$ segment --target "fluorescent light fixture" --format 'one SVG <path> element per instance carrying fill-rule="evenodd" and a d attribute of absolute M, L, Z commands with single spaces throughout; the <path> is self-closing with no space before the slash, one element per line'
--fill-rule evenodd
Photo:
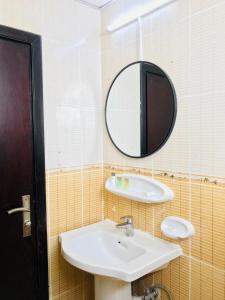
<path fill-rule="evenodd" d="M 138 6 L 133 10 L 127 12 L 126 14 L 122 15 L 107 27 L 107 30 L 111 32 L 115 31 L 120 28 L 132 22 L 140 17 L 152 12 L 170 3 L 176 1 L 174 0 L 149 0 L 149 2 L 143 5 L 139 6 Z"/>

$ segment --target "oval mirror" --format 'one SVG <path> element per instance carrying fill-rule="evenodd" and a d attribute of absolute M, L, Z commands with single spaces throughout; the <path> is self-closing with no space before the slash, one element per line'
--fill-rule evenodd
<path fill-rule="evenodd" d="M 109 135 L 114 145 L 119 151 L 128 156 L 138 158 L 147 156 L 152 154 L 161 148 L 167 141 L 173 129 L 176 117 L 176 94 L 172 82 L 164 71 L 156 65 L 148 62 L 140 61 L 131 64 L 122 69 L 112 82 L 107 96 L 105 112 L 106 124 Z"/>

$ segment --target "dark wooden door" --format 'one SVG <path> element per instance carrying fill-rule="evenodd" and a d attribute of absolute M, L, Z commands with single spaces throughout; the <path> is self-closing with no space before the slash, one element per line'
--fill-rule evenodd
<path fill-rule="evenodd" d="M 43 193 L 44 187 L 42 187 L 42 195 L 39 194 L 37 187 L 41 180 L 44 186 L 43 178 L 38 178 L 37 168 L 36 167 L 41 153 L 37 153 L 36 141 L 38 132 L 35 128 L 38 119 L 35 115 L 34 98 L 34 70 L 33 65 L 34 61 L 32 45 L 26 38 L 24 42 L 20 40 L 24 33 L 17 31 L 11 31 L 6 28 L 1 28 L 6 35 L 0 37 L 0 235 L 1 239 L 0 248 L 0 259 L 1 263 L 0 272 L 0 298 L 6 300 L 24 300 L 47 299 L 47 291 L 43 293 L 40 280 L 44 268 L 40 259 L 40 245 L 43 244 L 42 254 L 47 262 L 45 223 L 45 215 L 44 204 L 41 212 L 40 208 L 39 201 L 46 201 Z M 23 212 L 8 214 L 9 210 L 23 206 L 21 198 L 25 195 L 30 195 L 30 199 L 31 235 L 24 236 L 23 231 Z M 41 226 L 44 227 L 42 237 L 38 229 L 40 226 L 37 221 L 38 213 L 43 219 L 38 222 L 43 222 Z M 42 157 L 40 163 L 44 166 Z M 46 267 L 44 277 L 46 279 Z M 42 244 L 44 238 L 46 243 Z"/>
<path fill-rule="evenodd" d="M 173 129 L 175 123 L 177 107 L 175 90 L 171 81 L 165 72 L 156 65 L 146 62 L 142 62 L 140 71 L 141 77 L 141 99 L 140 103 L 141 111 L 141 116 L 140 120 L 141 124 L 141 157 L 152 154 L 160 149 L 167 141 Z"/>
<path fill-rule="evenodd" d="M 174 113 L 174 98 L 172 90 L 168 79 L 164 76 L 157 74 L 146 72 L 147 88 L 147 111 L 146 109 L 147 117 L 147 153 L 151 153 L 156 151 L 165 140 L 169 133 L 171 129 L 173 123 Z"/>

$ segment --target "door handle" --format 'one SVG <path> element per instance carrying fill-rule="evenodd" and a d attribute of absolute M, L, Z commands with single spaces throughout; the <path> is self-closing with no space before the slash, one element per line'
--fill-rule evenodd
<path fill-rule="evenodd" d="M 19 207 L 21 208 L 15 208 L 7 211 L 7 212 L 9 215 L 20 212 L 30 212 L 30 210 L 23 207 Z"/>
<path fill-rule="evenodd" d="M 22 207 L 15 208 L 7 211 L 8 215 L 10 215 L 21 212 L 23 213 L 23 237 L 26 237 L 31 235 L 31 226 L 30 201 L 30 195 L 23 195 L 22 198 Z"/>

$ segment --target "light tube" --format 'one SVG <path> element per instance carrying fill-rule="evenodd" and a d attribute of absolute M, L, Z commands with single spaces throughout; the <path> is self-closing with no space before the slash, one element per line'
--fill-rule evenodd
<path fill-rule="evenodd" d="M 122 15 L 118 18 L 106 28 L 110 32 L 116 31 L 118 29 L 132 22 L 140 17 L 152 12 L 170 3 L 176 1 L 174 0 L 153 0 L 141 6 L 135 7 L 137 8 L 133 10 L 126 13 L 127 14 Z"/>

